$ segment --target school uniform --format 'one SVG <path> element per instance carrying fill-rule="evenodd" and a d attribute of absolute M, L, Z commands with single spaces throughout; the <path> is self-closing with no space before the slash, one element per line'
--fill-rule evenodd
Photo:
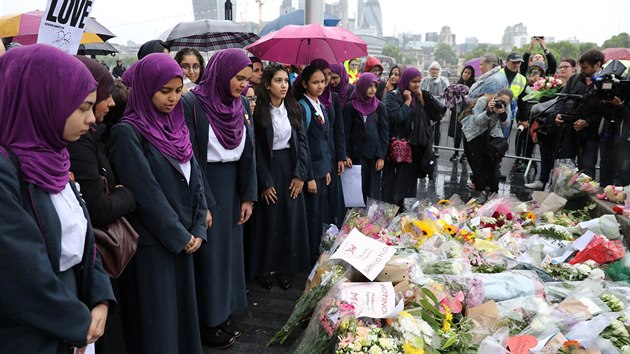
<path fill-rule="evenodd" d="M 112 128 L 108 144 L 109 156 L 117 181 L 127 187 L 136 198 L 137 208 L 127 218 L 139 235 L 138 249 L 127 269 L 127 288 L 133 292 L 129 305 L 129 324 L 126 328 L 129 351 L 133 353 L 201 353 L 202 349 L 197 312 L 193 256 L 185 253 L 184 249 L 191 239 L 191 235 L 206 240 L 206 230 L 205 219 L 207 210 L 201 171 L 194 157 L 187 163 L 180 164 L 176 159 L 162 153 L 128 123 L 119 123 Z"/>
<path fill-rule="evenodd" d="M 86 339 L 91 320 L 90 310 L 101 302 L 108 301 L 112 312 L 115 308 L 115 300 L 107 274 L 103 270 L 99 255 L 95 253 L 93 232 L 87 210 L 73 184 L 69 183 L 61 193 L 53 195 L 32 184 L 25 183 L 21 185 L 16 167 L 9 159 L 0 154 L 0 217 L 3 221 L 0 225 L 0 277 L 3 281 L 0 293 L 0 353 L 24 353 L 55 354 L 68 353 L 71 347 L 82 347 L 86 345 Z M 73 245 L 82 248 L 75 256 L 81 255 L 80 262 L 64 270 L 65 242 L 61 220 L 69 215 L 61 216 L 60 210 L 55 204 L 56 198 L 65 198 L 87 222 L 84 242 Z"/>
<path fill-rule="evenodd" d="M 331 160 L 331 182 L 328 188 L 328 216 L 325 223 L 337 225 L 340 229 L 345 218 L 346 210 L 341 181 L 341 177 L 337 172 L 337 163 L 341 161 L 345 162 L 346 158 L 346 147 L 344 127 L 343 110 L 339 96 L 337 93 L 332 92 L 333 102 L 331 106 L 326 110 L 330 121 L 329 127 L 331 128 L 329 141 Z"/>
<path fill-rule="evenodd" d="M 346 139 L 346 148 L 348 156 L 352 159 L 353 165 L 361 165 L 362 188 L 364 199 L 371 198 L 380 199 L 381 171 L 375 171 L 376 159 L 385 159 L 387 153 L 389 142 L 389 131 L 386 105 L 383 102 L 379 103 L 377 110 L 371 114 L 366 116 L 357 111 L 352 105 L 352 100 L 346 103 L 344 110 Z"/>

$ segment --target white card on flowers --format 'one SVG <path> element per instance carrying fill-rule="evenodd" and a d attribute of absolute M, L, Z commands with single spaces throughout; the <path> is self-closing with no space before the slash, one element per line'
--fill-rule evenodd
<path fill-rule="evenodd" d="M 341 300 L 349 303 L 353 305 L 356 313 L 356 317 L 383 318 L 389 317 L 394 313 L 396 308 L 395 303 L 395 295 L 394 288 L 391 282 L 361 282 L 357 283 L 346 283 L 341 286 Z"/>
<path fill-rule="evenodd" d="M 355 228 L 351 231 L 338 249 L 331 257 L 333 259 L 341 259 L 349 263 L 372 282 L 382 270 L 390 259 L 395 254 L 396 249 L 381 242 L 366 236 Z"/>

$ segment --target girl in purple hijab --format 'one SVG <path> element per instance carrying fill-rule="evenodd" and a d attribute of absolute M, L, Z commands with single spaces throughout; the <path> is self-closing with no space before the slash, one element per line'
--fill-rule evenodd
<path fill-rule="evenodd" d="M 136 200 L 136 210 L 127 217 L 139 236 L 139 244 L 133 260 L 125 270 L 126 289 L 129 293 L 126 311 L 129 322 L 125 329 L 130 338 L 128 351 L 134 353 L 186 353 L 202 354 L 202 344 L 198 323 L 194 265 L 192 256 L 206 239 L 207 221 L 207 209 L 201 172 L 193 153 L 180 99 L 183 87 L 183 72 L 177 63 L 168 54 L 154 53 L 148 55 L 127 70 L 131 90 L 124 117 L 112 127 L 108 144 L 110 161 L 118 183 L 125 185 L 133 194 Z"/>
<path fill-rule="evenodd" d="M 353 90 L 353 85 L 349 83 L 349 77 L 343 64 L 331 64 L 330 67 L 332 72 L 331 75 L 330 84 L 331 90 L 339 95 L 341 106 L 344 107 L 346 102 Z"/>
<path fill-rule="evenodd" d="M 379 80 L 374 74 L 368 72 L 362 74 L 356 82 L 356 87 L 344 108 L 345 126 L 348 156 L 348 167 L 352 168 L 353 164 L 358 165 L 353 168 L 361 168 L 362 188 L 364 200 L 371 198 L 380 199 L 381 170 L 384 166 L 384 160 L 387 153 L 389 138 L 386 106 L 375 97 Z"/>
<path fill-rule="evenodd" d="M 7 324 L 0 332 L 0 342 L 4 352 L 58 354 L 71 352 L 73 347 L 82 352 L 87 344 L 95 342 L 102 334 L 107 320 L 108 307 L 115 302 L 107 274 L 103 271 L 99 255 L 95 253 L 94 236 L 86 209 L 70 176 L 67 143 L 78 140 L 95 120 L 92 108 L 96 100 L 96 83 L 87 68 L 75 58 L 48 45 L 37 44 L 13 49 L 0 58 L 0 145 L 0 241 L 0 282 L 2 286 L 0 293 L 0 323 Z"/>
<path fill-rule="evenodd" d="M 208 231 L 208 241 L 195 256 L 199 305 L 199 320 L 204 345 L 215 348 L 227 348 L 242 334 L 230 318 L 233 312 L 247 307 L 243 241 L 243 224 L 248 221 L 252 213 L 253 204 L 257 197 L 257 185 L 252 132 L 244 126 L 251 116 L 249 101 L 241 95 L 253 73 L 251 61 L 242 49 L 226 49 L 215 54 L 210 58 L 204 76 L 197 86 L 184 96 L 185 117 L 191 134 L 195 155 L 202 165 L 206 188 L 206 198 L 212 218 L 212 226 Z"/>

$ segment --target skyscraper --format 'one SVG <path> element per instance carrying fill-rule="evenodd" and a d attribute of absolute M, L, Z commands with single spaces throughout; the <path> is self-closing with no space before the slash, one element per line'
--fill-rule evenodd
<path fill-rule="evenodd" d="M 225 0 L 192 0 L 194 15 L 194 20 L 207 19 L 214 19 L 225 20 L 225 11 L 224 7 L 225 3 Z M 232 12 L 234 15 L 234 20 L 236 19 L 237 9 L 237 0 L 231 0 L 232 4 Z"/>
<path fill-rule="evenodd" d="M 357 20 L 355 28 L 355 32 L 358 34 L 366 34 L 379 37 L 383 37 L 382 16 L 379 0 L 358 0 L 358 4 L 357 9 L 358 9 Z"/>

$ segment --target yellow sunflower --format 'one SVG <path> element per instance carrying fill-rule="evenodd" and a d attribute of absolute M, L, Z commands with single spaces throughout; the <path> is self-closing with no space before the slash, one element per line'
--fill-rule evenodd
<path fill-rule="evenodd" d="M 406 354 L 424 354 L 424 349 L 422 348 L 418 348 L 414 346 L 410 343 L 409 342 L 405 342 L 402 347 L 403 353 Z"/>
<path fill-rule="evenodd" d="M 534 222 L 536 218 L 535 214 L 531 211 L 530 211 L 526 214 L 526 218 L 531 221 Z"/>
<path fill-rule="evenodd" d="M 447 199 L 442 199 L 437 202 L 438 206 L 439 205 L 447 206 L 451 204 L 451 202 Z"/>
<path fill-rule="evenodd" d="M 455 235 L 456 231 L 456 227 L 453 225 L 445 225 L 444 227 L 444 231 L 450 235 Z"/>

